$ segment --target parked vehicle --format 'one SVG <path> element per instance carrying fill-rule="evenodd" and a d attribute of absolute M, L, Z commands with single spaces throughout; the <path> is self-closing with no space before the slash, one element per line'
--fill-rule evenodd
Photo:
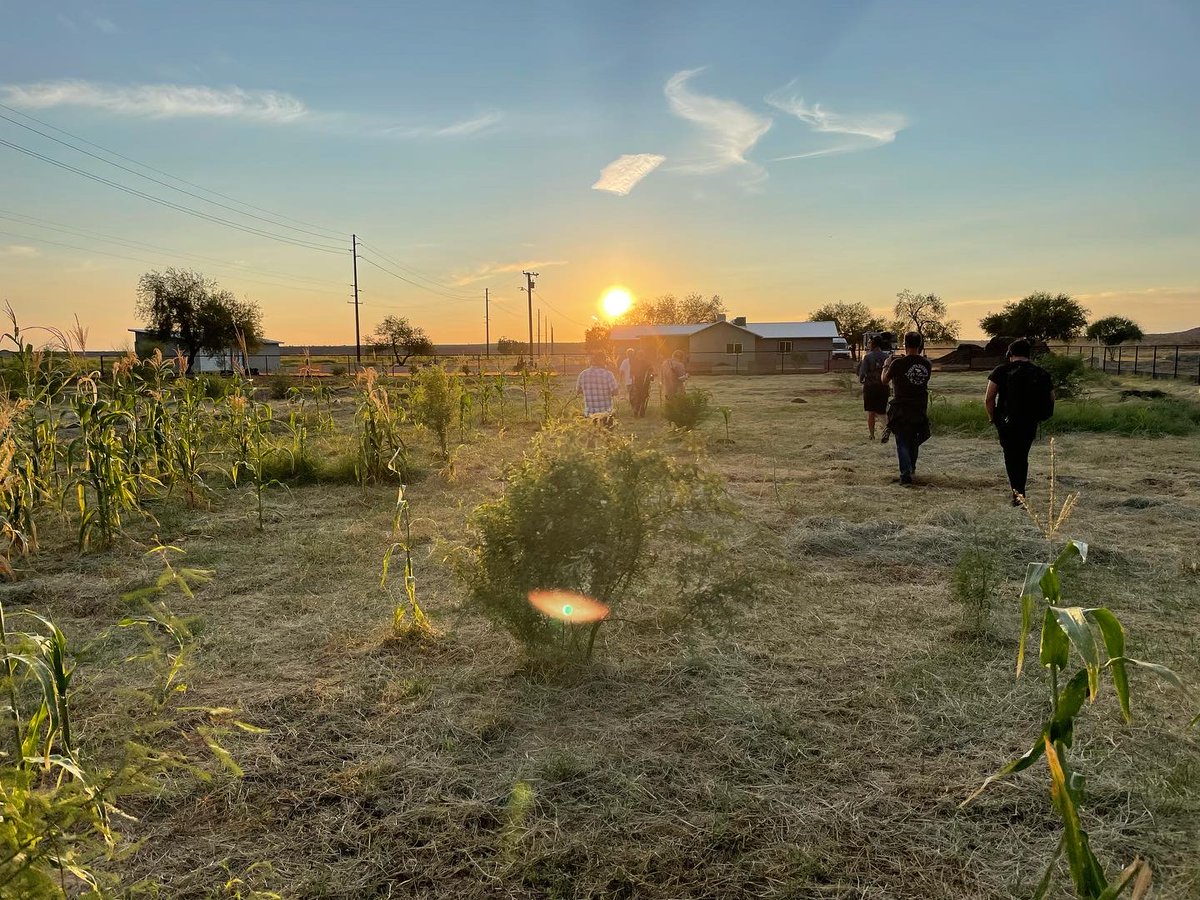
<path fill-rule="evenodd" d="M 847 339 L 843 337 L 836 337 L 832 339 L 833 348 L 831 355 L 831 359 L 851 359 L 851 351 Z"/>

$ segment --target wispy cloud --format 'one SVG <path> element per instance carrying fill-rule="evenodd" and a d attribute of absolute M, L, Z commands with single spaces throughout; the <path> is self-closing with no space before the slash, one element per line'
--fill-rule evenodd
<path fill-rule="evenodd" d="M 245 121 L 270 125 L 299 125 L 330 130 L 345 135 L 370 138 L 429 139 L 461 138 L 483 133 L 495 127 L 504 118 L 499 111 L 487 111 L 462 120 L 439 124 L 409 123 L 401 125 L 377 115 L 320 111 L 311 109 L 298 97 L 282 91 L 172 84 L 115 85 L 78 80 L 62 80 L 25 84 L 0 84 L 0 101 L 12 106 L 32 110 L 66 107 L 99 110 L 129 117 L 154 119 L 215 118 Z"/>
<path fill-rule="evenodd" d="M 108 19 L 104 18 L 94 18 L 92 23 L 96 29 L 106 34 L 114 34 L 118 33 L 119 29 L 115 23 Z"/>
<path fill-rule="evenodd" d="M 854 138 L 830 147 L 779 157 L 775 161 L 809 158 L 864 150 L 893 142 L 897 134 L 907 126 L 908 121 L 902 114 L 884 113 L 856 116 L 837 113 L 824 109 L 818 102 L 810 105 L 795 90 L 795 81 L 765 97 L 768 104 L 805 122 L 817 132 Z"/>
<path fill-rule="evenodd" d="M 452 284 L 456 286 L 464 286 L 497 276 L 520 272 L 531 269 L 536 270 L 550 267 L 567 265 L 567 261 L 529 261 L 506 263 L 488 263 L 477 268 L 474 272 L 454 277 Z"/>
<path fill-rule="evenodd" d="M 593 189 L 611 192 L 623 196 L 628 194 L 638 182 L 651 173 L 665 160 L 665 156 L 654 154 L 625 154 L 608 164 L 602 171 L 599 179 L 592 185 Z"/>
<path fill-rule="evenodd" d="M 489 111 L 467 119 L 442 126 L 414 125 L 409 126 L 399 125 L 373 129 L 379 134 L 394 137 L 428 138 L 461 137 L 474 135 L 490 130 L 502 121 L 503 115 L 497 111 Z"/>
<path fill-rule="evenodd" d="M 78 25 L 73 19 L 61 13 L 57 13 L 55 18 L 63 27 L 73 32 L 78 32 Z"/>
<path fill-rule="evenodd" d="M 33 257 L 39 255 L 39 250 L 35 247 L 27 245 L 8 245 L 0 249 L 0 254 L 9 257 Z"/>
<path fill-rule="evenodd" d="M 772 125 L 772 119 L 757 114 L 736 102 L 698 94 L 688 89 L 688 82 L 703 69 L 679 71 L 667 81 L 664 92 L 673 111 L 679 116 L 699 126 L 705 133 L 706 156 L 674 166 L 677 170 L 704 173 L 716 172 L 736 166 L 753 165 L 744 157 Z"/>
<path fill-rule="evenodd" d="M 97 109 L 122 115 L 160 119 L 205 117 L 233 118 L 272 123 L 290 123 L 310 117 L 311 113 L 302 101 L 286 93 L 267 90 L 246 90 L 238 87 L 220 88 L 166 84 L 152 85 L 118 86 L 77 80 L 65 80 L 24 85 L 0 85 L 0 94 L 7 104 L 25 109 L 42 109 L 62 106 Z"/>

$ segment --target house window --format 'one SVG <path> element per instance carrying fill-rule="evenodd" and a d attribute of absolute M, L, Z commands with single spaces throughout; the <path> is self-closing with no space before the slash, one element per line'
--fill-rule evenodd
<path fill-rule="evenodd" d="M 735 343 L 727 343 L 727 348 L 726 350 L 727 354 L 741 354 L 743 351 L 742 347 L 743 347 L 742 343 L 739 342 Z"/>
<path fill-rule="evenodd" d="M 788 353 L 792 352 L 792 341 L 788 340 L 789 341 L 779 341 L 778 348 L 780 353 Z"/>

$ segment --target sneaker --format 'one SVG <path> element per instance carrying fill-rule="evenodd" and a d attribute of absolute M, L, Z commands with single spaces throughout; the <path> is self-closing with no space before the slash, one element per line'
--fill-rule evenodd
<path fill-rule="evenodd" d="M 887 444 L 891 437 L 891 433 L 892 433 L 890 428 L 885 428 L 880 439 L 880 444 Z"/>
<path fill-rule="evenodd" d="M 906 475 L 901 475 L 899 481 L 901 485 L 909 486 L 913 485 L 913 478 L 911 474 Z"/>

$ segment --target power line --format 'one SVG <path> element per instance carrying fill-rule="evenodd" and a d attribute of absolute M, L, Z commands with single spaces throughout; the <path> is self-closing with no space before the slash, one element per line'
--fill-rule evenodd
<path fill-rule="evenodd" d="M 79 251 L 90 254 L 100 255 L 150 265 L 159 265 L 159 261 L 113 253 L 109 251 L 56 241 L 41 237 L 0 230 L 0 235 L 21 240 L 31 240 L 37 242 Z M 323 294 L 327 296 L 331 292 L 327 289 L 308 288 L 295 285 L 264 281 L 260 279 L 248 278 L 239 273 L 233 273 L 214 271 L 217 275 L 264 285 L 291 290 Z"/>
<path fill-rule="evenodd" d="M 370 265 L 412 286 L 455 302 L 478 302 L 478 298 L 470 298 L 453 295 L 441 290 L 421 284 L 397 273 L 367 257 L 361 256 L 357 258 Z"/>
<path fill-rule="evenodd" d="M 214 195 L 246 207 L 267 213 L 277 219 L 288 221 L 318 229 L 322 234 L 311 232 L 304 232 L 309 234 L 332 239 L 341 238 L 342 232 L 281 214 L 202 186 L 159 169 L 117 152 L 2 103 L 0 107 L 21 117 L 37 123 L 58 133 L 68 136 L 81 143 L 150 171 L 209 194 Z M 42 133 L 19 122 L 3 117 L 12 123 L 40 134 Z M 282 222 L 276 222 L 282 227 L 292 228 Z M 214 202 L 203 198 L 198 198 L 208 202 Z M 101 160 L 110 164 L 115 165 L 107 160 Z M 235 209 L 240 214 L 249 215 Z M 52 140 L 58 139 L 43 135 Z M 135 172 L 141 177 L 147 177 Z M 165 185 L 176 190 L 173 186 Z"/>
<path fill-rule="evenodd" d="M 418 270 L 405 266 L 371 245 L 359 240 L 358 245 L 379 257 L 383 260 L 401 271 L 406 273 L 437 288 L 457 293 L 459 286 L 447 284 L 422 273 Z M 464 294 L 462 299 L 471 299 Z"/>
<path fill-rule="evenodd" d="M 76 167 L 22 146 L 0 138 L 0 146 L 5 146 L 24 154 L 105 185 L 180 212 L 237 230 L 307 249 L 331 253 L 341 253 L 345 251 L 302 240 L 280 235 L 250 226 L 241 224 L 168 201 Z"/>
<path fill-rule="evenodd" d="M 75 236 L 140 250 L 148 250 L 165 253 L 180 257 L 215 263 L 256 274 L 277 278 L 293 280 L 310 285 L 322 284 L 345 288 L 345 284 L 326 279 L 316 279 L 252 267 L 247 265 L 140 241 L 111 237 L 89 229 L 78 228 L 28 215 L 0 209 L 0 218 L 26 225 Z"/>
<path fill-rule="evenodd" d="M 582 322 L 564 313 L 547 299 L 544 297 L 544 293 L 538 288 L 537 295 L 542 302 L 553 311 L 563 318 L 573 323 L 586 328 L 591 326 L 590 324 Z"/>

